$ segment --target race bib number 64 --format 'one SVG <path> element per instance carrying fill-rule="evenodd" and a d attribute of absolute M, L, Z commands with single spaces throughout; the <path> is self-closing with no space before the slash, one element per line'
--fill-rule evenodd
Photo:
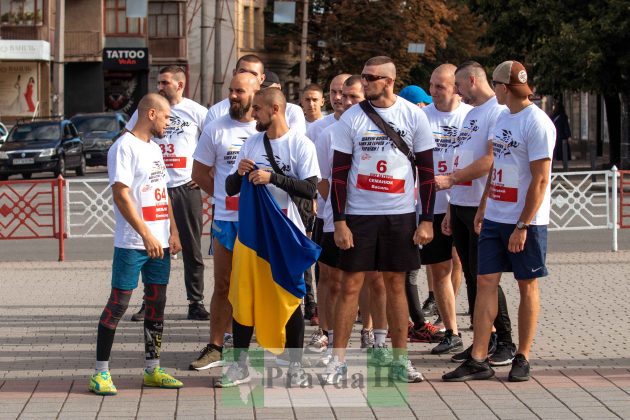
<path fill-rule="evenodd" d="M 168 203 L 167 190 L 166 188 L 152 187 L 148 185 L 143 188 L 141 195 L 142 209 L 142 214 L 143 220 L 150 222 L 151 221 L 156 221 L 168 219 Z"/>

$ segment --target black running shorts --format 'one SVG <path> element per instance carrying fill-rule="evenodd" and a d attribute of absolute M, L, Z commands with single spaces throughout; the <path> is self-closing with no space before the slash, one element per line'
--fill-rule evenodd
<path fill-rule="evenodd" d="M 434 264 L 450 260 L 452 257 L 452 253 L 453 241 L 452 236 L 443 235 L 441 228 L 441 224 L 445 217 L 445 214 L 434 214 L 433 229 L 433 240 L 428 244 L 423 246 L 420 252 L 421 261 L 423 265 L 427 265 Z"/>

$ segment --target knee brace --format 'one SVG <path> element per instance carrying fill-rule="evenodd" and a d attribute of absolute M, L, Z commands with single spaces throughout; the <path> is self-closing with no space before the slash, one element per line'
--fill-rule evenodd
<path fill-rule="evenodd" d="M 145 319 L 151 321 L 163 321 L 166 301 L 166 295 L 167 285 L 145 284 L 144 289 L 145 315 Z"/>
<path fill-rule="evenodd" d="M 113 330 L 115 330 L 118 324 L 128 307 L 130 299 L 132 294 L 132 290 L 124 290 L 113 288 L 107 303 L 101 315 L 99 323 L 106 328 Z"/>

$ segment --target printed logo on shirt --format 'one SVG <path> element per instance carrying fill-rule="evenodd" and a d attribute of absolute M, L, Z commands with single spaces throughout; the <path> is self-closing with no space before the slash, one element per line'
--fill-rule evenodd
<path fill-rule="evenodd" d="M 291 172 L 291 166 L 286 164 L 281 160 L 279 156 L 275 155 L 274 154 L 275 163 L 276 161 L 277 165 L 282 173 L 285 174 Z M 267 161 L 266 167 L 267 166 L 272 169 L 271 161 L 268 155 L 267 154 L 263 154 L 263 155 Z"/>
<path fill-rule="evenodd" d="M 454 147 L 456 148 L 461 146 L 467 142 L 472 138 L 472 133 L 477 132 L 479 129 L 478 120 L 472 119 L 467 121 L 460 131 L 456 140 Z"/>
<path fill-rule="evenodd" d="M 185 128 L 190 126 L 193 124 L 189 121 L 186 121 L 179 117 L 175 115 L 170 116 L 169 124 L 165 131 L 166 131 L 165 137 L 171 138 L 169 137 L 180 135 L 184 132 Z"/>
<path fill-rule="evenodd" d="M 154 183 L 162 181 L 165 177 L 166 173 L 166 167 L 161 160 L 157 160 L 152 162 L 149 178 L 149 183 Z"/>
<path fill-rule="evenodd" d="M 232 166 L 235 162 L 242 146 L 242 144 L 240 143 L 232 143 L 228 148 L 227 152 L 224 156 L 224 160 L 227 165 Z"/>
<path fill-rule="evenodd" d="M 436 145 L 434 152 L 444 152 L 450 149 L 454 149 L 456 147 L 459 130 L 456 126 L 450 126 L 444 125 L 439 127 L 439 131 L 434 131 L 433 135 Z"/>
<path fill-rule="evenodd" d="M 503 129 L 502 128 L 500 134 L 496 135 L 493 141 L 493 154 L 495 158 L 503 158 L 511 154 L 511 149 L 519 147 L 519 142 L 515 141 L 510 130 Z"/>

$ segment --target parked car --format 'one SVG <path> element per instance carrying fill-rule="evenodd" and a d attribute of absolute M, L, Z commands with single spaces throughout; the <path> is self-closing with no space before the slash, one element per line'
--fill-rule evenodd
<path fill-rule="evenodd" d="M 0 148 L 0 180 L 6 180 L 12 174 L 20 173 L 26 179 L 30 179 L 33 173 L 46 172 L 53 172 L 55 176 L 61 175 L 65 177 L 67 169 L 74 169 L 77 175 L 84 175 L 86 170 L 86 161 L 83 149 L 83 143 L 76 128 L 70 120 L 56 118 L 39 118 L 32 120 L 18 121 L 9 133 L 7 140 Z"/>
<path fill-rule="evenodd" d="M 84 150 L 88 166 L 107 165 L 107 154 L 113 142 L 117 137 L 125 126 L 128 120 L 125 114 L 117 112 L 110 112 L 106 113 L 95 113 L 77 114 L 70 119 L 74 124 L 79 132 L 84 144 Z"/>
<path fill-rule="evenodd" d="M 5 142 L 8 135 L 8 131 L 6 127 L 3 123 L 0 122 L 0 144 L 4 143 Z"/>

